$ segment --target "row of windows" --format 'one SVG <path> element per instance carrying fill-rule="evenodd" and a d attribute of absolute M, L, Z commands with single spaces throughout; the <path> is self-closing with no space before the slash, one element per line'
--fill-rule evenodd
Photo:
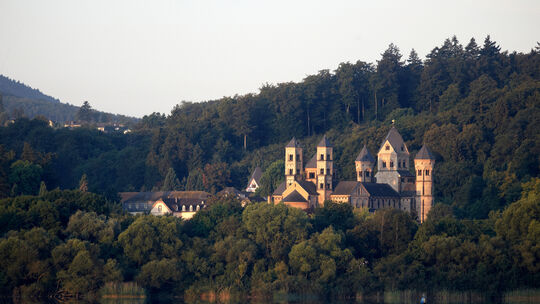
<path fill-rule="evenodd" d="M 425 176 L 429 176 L 430 172 L 430 170 L 424 170 L 424 172 Z M 422 176 L 422 170 L 418 170 L 418 171 L 417 175 L 420 176 Z"/>
<path fill-rule="evenodd" d="M 320 183 L 320 185 L 319 189 L 331 189 L 330 184 L 328 183 L 326 184 L 326 188 L 324 188 L 324 183 Z"/>
<path fill-rule="evenodd" d="M 390 150 L 390 146 L 388 145 L 386 145 L 385 148 L 385 150 L 388 150 L 386 151 Z M 404 151 L 404 147 L 402 144 L 401 149 L 401 151 Z"/>
<path fill-rule="evenodd" d="M 293 169 L 289 169 L 289 175 L 293 175 L 293 171 L 294 173 Z M 300 174 L 300 169 L 296 169 L 296 174 Z"/>
<path fill-rule="evenodd" d="M 398 168 L 406 168 L 406 161 L 398 161 Z M 386 161 L 382 161 L 382 167 L 385 168 L 387 167 L 387 165 Z M 389 167 L 392 168 L 394 167 L 394 162 L 392 161 L 390 161 Z"/>
<path fill-rule="evenodd" d="M 293 156 L 294 156 L 293 154 L 289 154 L 289 161 L 293 161 Z M 301 161 L 300 156 L 299 154 L 296 154 L 296 159 L 297 161 Z"/>
<path fill-rule="evenodd" d="M 370 177 L 370 171 L 366 170 L 365 172 L 364 170 L 364 176 L 366 177 Z M 358 173 L 358 177 L 362 177 L 362 171 L 359 171 Z"/>
<path fill-rule="evenodd" d="M 327 168 L 326 170 L 326 174 L 329 175 L 331 175 L 331 170 Z M 321 168 L 320 170 L 320 174 L 323 175 L 324 173 L 324 168 Z"/>
<path fill-rule="evenodd" d="M 330 154 L 326 154 L 326 160 L 331 161 L 331 159 Z M 325 160 L 324 154 L 320 154 L 320 156 L 319 160 Z"/>

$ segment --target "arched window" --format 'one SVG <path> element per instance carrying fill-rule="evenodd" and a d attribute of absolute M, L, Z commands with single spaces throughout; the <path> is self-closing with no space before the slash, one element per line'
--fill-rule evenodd
<path fill-rule="evenodd" d="M 382 161 L 382 167 L 385 168 L 386 168 L 386 161 Z"/>
<path fill-rule="evenodd" d="M 161 213 L 162 211 L 162 205 L 158 205 L 158 212 Z"/>
<path fill-rule="evenodd" d="M 186 207 L 184 204 L 182 207 L 182 211 L 185 212 L 186 211 Z"/>
<path fill-rule="evenodd" d="M 191 213 L 193 210 L 193 205 L 190 205 L 189 210 Z"/>

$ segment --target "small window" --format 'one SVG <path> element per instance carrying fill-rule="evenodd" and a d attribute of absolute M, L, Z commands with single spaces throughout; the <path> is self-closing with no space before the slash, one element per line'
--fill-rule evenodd
<path fill-rule="evenodd" d="M 360 170 L 358 173 L 358 177 L 361 178 L 362 176 L 362 174 Z"/>
<path fill-rule="evenodd" d="M 330 189 L 331 188 L 329 183 L 326 184 L 326 189 Z"/>
<path fill-rule="evenodd" d="M 404 151 L 404 146 L 401 146 L 401 151 Z"/>
<path fill-rule="evenodd" d="M 161 213 L 162 211 L 162 206 L 160 205 L 158 205 L 158 212 Z"/>
<path fill-rule="evenodd" d="M 385 150 L 390 150 L 390 146 L 388 145 L 386 145 L 385 148 Z"/>
<path fill-rule="evenodd" d="M 320 183 L 320 189 L 323 189 L 324 188 L 324 184 L 322 183 Z"/>
<path fill-rule="evenodd" d="M 320 160 L 324 160 L 324 154 L 320 154 Z"/>
<path fill-rule="evenodd" d="M 370 172 L 366 170 L 365 172 L 365 176 L 368 177 L 370 176 Z"/>
<path fill-rule="evenodd" d="M 296 171 L 296 174 L 300 174 L 300 170 L 298 168 Z"/>
<path fill-rule="evenodd" d="M 289 169 L 289 175 L 293 175 L 293 169 Z"/>
<path fill-rule="evenodd" d="M 323 175 L 324 175 L 324 168 L 321 168 L 320 170 L 320 174 Z"/>
<path fill-rule="evenodd" d="M 393 161 L 390 161 L 390 168 L 393 168 L 394 166 L 394 165 Z"/>
<path fill-rule="evenodd" d="M 293 154 L 290 154 L 289 157 L 289 161 L 293 161 Z"/>
<path fill-rule="evenodd" d="M 309 178 L 311 179 L 315 178 L 315 173 L 314 172 L 310 172 L 309 174 Z"/>
<path fill-rule="evenodd" d="M 385 168 L 386 168 L 386 163 L 384 160 L 382 163 L 382 167 Z"/>
<path fill-rule="evenodd" d="M 429 170 L 425 170 L 425 176 L 429 176 Z"/>
<path fill-rule="evenodd" d="M 191 213 L 193 210 L 193 205 L 190 205 L 189 210 Z"/>
<path fill-rule="evenodd" d="M 330 155 L 331 154 L 327 154 L 327 156 L 326 154 L 327 160 L 331 160 Z"/>
<path fill-rule="evenodd" d="M 422 176 L 422 170 L 418 170 L 418 171 L 417 175 L 420 176 Z"/>
<path fill-rule="evenodd" d="M 398 168 L 401 168 L 401 163 L 402 162 L 398 161 Z"/>
<path fill-rule="evenodd" d="M 329 175 L 331 175 L 331 173 L 330 169 L 327 168 L 326 170 L 326 174 Z"/>
<path fill-rule="evenodd" d="M 296 161 L 300 161 L 300 157 L 299 154 L 296 154 Z"/>

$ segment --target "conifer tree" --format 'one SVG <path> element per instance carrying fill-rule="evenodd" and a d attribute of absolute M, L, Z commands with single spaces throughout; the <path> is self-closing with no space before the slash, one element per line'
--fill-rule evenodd
<path fill-rule="evenodd" d="M 79 182 L 79 190 L 82 192 L 88 192 L 88 182 L 87 175 L 85 174 L 83 174 Z"/>
<path fill-rule="evenodd" d="M 161 189 L 163 191 L 174 191 L 181 190 L 181 185 L 176 173 L 173 168 L 169 168 L 169 169 L 163 183 L 163 185 Z"/>
<path fill-rule="evenodd" d="M 39 192 L 39 196 L 42 196 L 46 194 L 48 190 L 47 191 L 46 185 L 44 181 L 41 181 Z"/>

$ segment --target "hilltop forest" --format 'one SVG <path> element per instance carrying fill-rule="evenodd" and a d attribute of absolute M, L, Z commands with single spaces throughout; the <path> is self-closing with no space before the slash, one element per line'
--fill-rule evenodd
<path fill-rule="evenodd" d="M 503 51 L 488 35 L 480 45 L 473 39 L 464 45 L 455 36 L 444 41 L 422 60 L 413 49 L 405 58 L 397 46 L 390 44 L 375 64 L 361 61 L 341 63 L 334 71 L 323 70 L 296 83 L 264 84 L 257 93 L 198 103 L 182 102 L 167 115 L 158 113 L 147 115 L 127 134 L 105 134 L 91 128 L 51 129 L 45 120 L 21 118 L 0 129 L 0 255 L 0 284 L 5 292 L 40 294 L 59 289 L 74 294 L 96 291 L 106 282 L 135 280 L 150 292 L 169 290 L 189 292 L 212 289 L 267 291 L 271 290 L 332 292 L 414 288 L 481 289 L 488 285 L 494 293 L 523 286 L 539 287 L 540 191 L 540 43 L 527 54 Z M 245 187 L 250 173 L 257 165 L 263 168 L 261 197 L 270 194 L 283 177 L 283 147 L 294 135 L 304 146 L 304 159 L 310 159 L 323 133 L 332 141 L 338 180 L 354 180 L 354 160 L 364 144 L 375 155 L 393 120 L 413 156 L 425 142 L 437 157 L 434 173 L 435 207 L 429 222 L 419 227 L 408 214 L 390 209 L 371 215 L 329 202 L 311 215 L 281 206 L 255 204 L 243 209 L 234 201 L 219 201 L 187 223 L 171 217 L 129 216 L 122 214 L 117 195 L 119 191 L 203 190 L 215 193 L 226 186 Z M 0 116 L 5 110 L 0 102 Z"/>

